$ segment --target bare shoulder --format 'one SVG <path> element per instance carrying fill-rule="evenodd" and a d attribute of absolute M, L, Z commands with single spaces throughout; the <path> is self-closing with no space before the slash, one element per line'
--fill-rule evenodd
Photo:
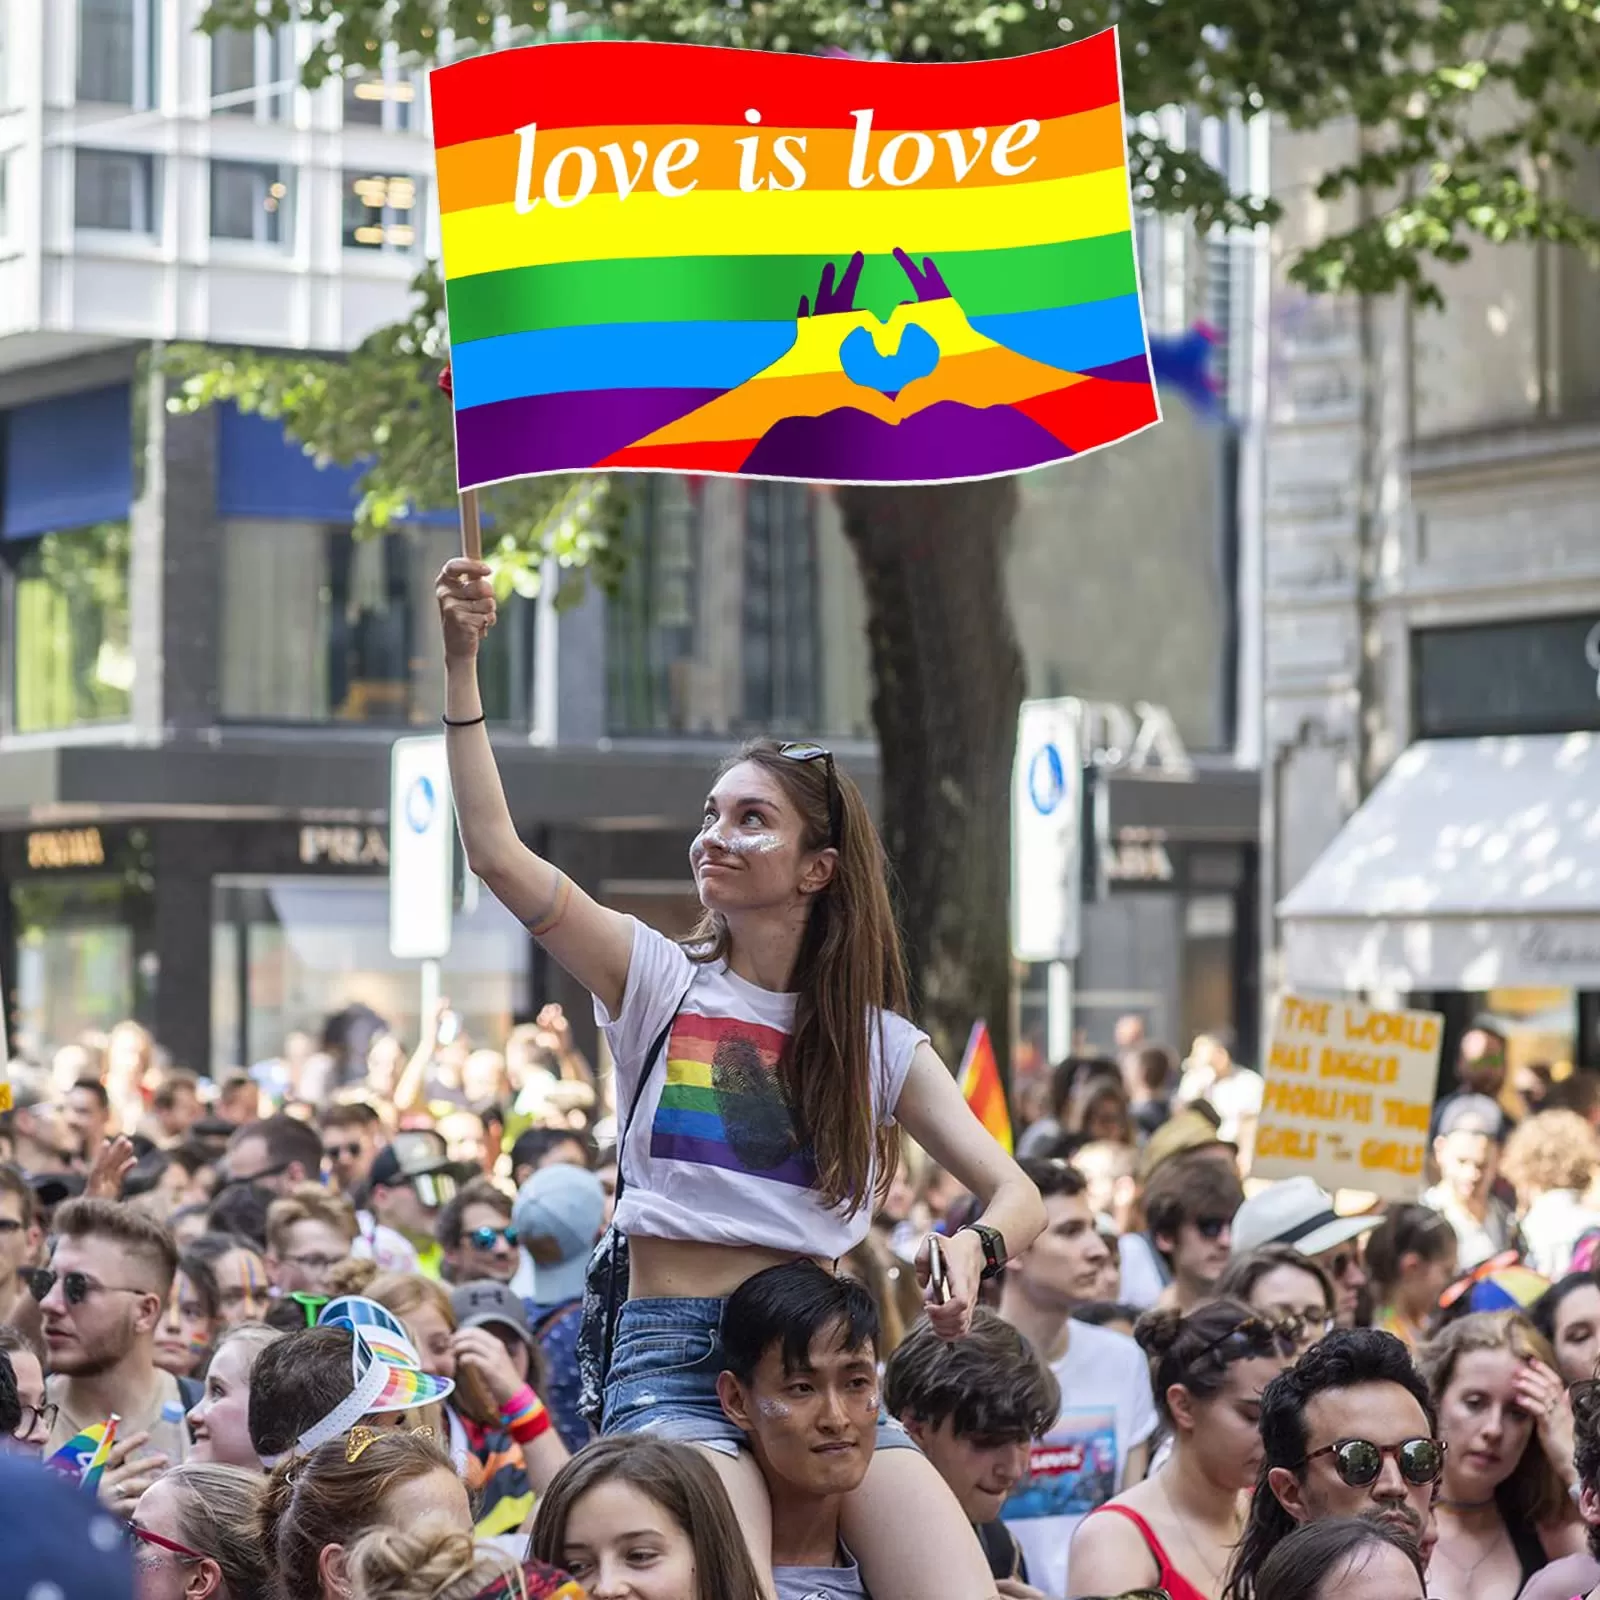
<path fill-rule="evenodd" d="M 1600 1582 L 1600 1564 L 1588 1553 L 1567 1556 L 1554 1561 L 1535 1573 L 1521 1591 L 1519 1600 L 1573 1600 L 1573 1596 L 1584 1596 Z"/>
<path fill-rule="evenodd" d="M 1085 1516 L 1073 1533 L 1070 1545 L 1070 1566 L 1074 1588 L 1078 1593 L 1101 1594 L 1116 1593 L 1153 1584 L 1159 1571 L 1137 1524 L 1114 1508 L 1121 1507 L 1137 1512 L 1136 1491 L 1118 1497 Z"/>

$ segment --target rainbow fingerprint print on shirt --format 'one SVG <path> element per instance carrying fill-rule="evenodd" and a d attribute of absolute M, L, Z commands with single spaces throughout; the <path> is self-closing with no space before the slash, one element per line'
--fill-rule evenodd
<path fill-rule="evenodd" d="M 1048 51 L 1001 61 L 913 64 L 641 42 L 579 41 L 500 51 L 441 67 L 430 75 L 460 486 L 585 469 L 659 470 L 831 482 L 945 482 L 1025 471 L 1114 443 L 1160 420 L 1139 298 L 1115 31 Z"/>
<path fill-rule="evenodd" d="M 652 1127 L 651 1158 L 711 1166 L 804 1189 L 815 1188 L 816 1170 L 810 1151 L 801 1147 L 776 1067 L 790 1040 L 785 1032 L 741 1019 L 704 1016 L 681 1011 L 673 1025 L 668 1045 L 665 1084 Z"/>

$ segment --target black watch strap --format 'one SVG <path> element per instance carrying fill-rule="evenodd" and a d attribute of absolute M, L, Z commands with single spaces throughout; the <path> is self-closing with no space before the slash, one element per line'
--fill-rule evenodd
<path fill-rule="evenodd" d="M 973 1222 L 960 1231 L 972 1231 L 979 1237 L 983 1250 L 985 1263 L 981 1276 L 984 1281 L 995 1277 L 1004 1269 L 1007 1261 L 1007 1253 L 1003 1236 L 1000 1231 L 981 1222 Z"/>

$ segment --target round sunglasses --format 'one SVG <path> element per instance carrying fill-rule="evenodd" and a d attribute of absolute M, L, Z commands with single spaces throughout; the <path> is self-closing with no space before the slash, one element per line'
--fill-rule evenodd
<path fill-rule="evenodd" d="M 140 1295 L 153 1295 L 153 1291 L 127 1286 L 106 1285 L 79 1271 L 70 1271 L 60 1274 L 49 1268 L 25 1269 L 22 1275 L 29 1291 L 36 1302 L 43 1302 L 58 1280 L 62 1284 L 64 1302 L 73 1307 L 79 1306 L 93 1294 L 98 1292 L 111 1293 L 116 1292 Z"/>
<path fill-rule="evenodd" d="M 1446 1448 L 1445 1442 L 1429 1437 L 1414 1437 L 1389 1445 L 1380 1445 L 1368 1440 L 1355 1438 L 1342 1440 L 1308 1453 L 1306 1463 L 1325 1455 L 1331 1456 L 1340 1479 L 1349 1487 L 1365 1487 L 1373 1483 L 1381 1473 L 1384 1458 L 1393 1455 L 1403 1480 L 1414 1486 L 1430 1485 L 1441 1476 Z"/>

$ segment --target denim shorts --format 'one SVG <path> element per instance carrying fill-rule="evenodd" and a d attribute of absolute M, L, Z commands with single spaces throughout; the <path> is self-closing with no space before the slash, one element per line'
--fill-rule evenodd
<path fill-rule="evenodd" d="M 725 1300 L 714 1298 L 653 1298 L 628 1300 L 622 1307 L 604 1395 L 604 1434 L 646 1433 L 665 1439 L 700 1444 L 734 1456 L 747 1435 L 724 1415 L 716 1390 L 717 1379 L 725 1365 L 721 1329 Z M 876 1433 L 876 1449 L 917 1448 L 901 1424 L 880 1410 Z"/>

